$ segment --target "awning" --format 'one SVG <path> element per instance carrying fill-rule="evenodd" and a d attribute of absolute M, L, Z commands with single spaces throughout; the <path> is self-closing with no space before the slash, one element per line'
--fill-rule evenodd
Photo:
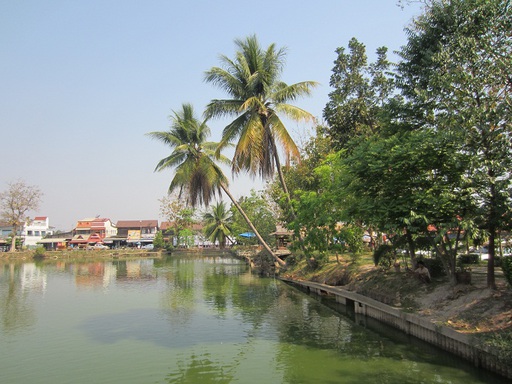
<path fill-rule="evenodd" d="M 46 239 L 42 239 L 36 243 L 41 244 L 45 244 L 58 243 L 62 243 L 67 242 L 70 240 L 67 238 L 44 238 Z"/>
<path fill-rule="evenodd" d="M 127 237 L 107 237 L 103 239 L 103 243 L 112 244 L 115 242 L 120 242 L 128 240 L 125 238 Z"/>
<path fill-rule="evenodd" d="M 257 236 L 254 234 L 256 233 L 250 232 L 245 232 L 238 235 L 241 237 L 250 238 Z"/>

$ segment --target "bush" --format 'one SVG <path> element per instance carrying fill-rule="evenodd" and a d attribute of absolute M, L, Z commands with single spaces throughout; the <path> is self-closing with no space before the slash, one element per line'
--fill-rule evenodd
<path fill-rule="evenodd" d="M 153 243 L 155 249 L 164 249 L 166 244 L 165 243 L 163 235 L 161 231 L 158 231 L 155 236 Z"/>
<path fill-rule="evenodd" d="M 497 332 L 491 335 L 489 339 L 484 341 L 484 345 L 495 351 L 495 353 L 499 361 L 505 364 L 512 364 L 512 333 L 509 331 L 505 331 L 503 332 Z"/>
<path fill-rule="evenodd" d="M 38 247 L 35 249 L 34 256 L 32 257 L 37 258 L 43 258 L 45 255 L 45 248 L 43 247 Z"/>
<path fill-rule="evenodd" d="M 363 249 L 364 244 L 362 239 L 364 232 L 361 228 L 356 226 L 350 225 L 351 226 L 346 226 L 341 229 L 339 235 L 341 240 L 345 242 L 348 246 L 349 252 L 353 254 L 353 255 L 361 253 Z"/>
<path fill-rule="evenodd" d="M 308 260 L 308 264 L 311 269 L 316 269 L 324 265 L 328 262 L 329 258 L 329 256 L 327 252 L 323 252 L 315 250 L 316 251 L 311 252 L 310 256 L 311 256 Z"/>
<path fill-rule="evenodd" d="M 375 249 L 373 253 L 374 266 L 380 265 L 386 268 L 390 268 L 396 258 L 395 252 L 392 246 L 388 244 L 384 244 Z"/>
<path fill-rule="evenodd" d="M 290 267 L 297 265 L 298 261 L 299 261 L 296 255 L 292 253 L 293 254 L 288 255 L 285 260 L 287 266 Z"/>
<path fill-rule="evenodd" d="M 429 272 L 432 278 L 444 276 L 446 275 L 443 265 L 441 260 L 437 258 L 430 258 L 426 259 L 422 259 Z"/>
<path fill-rule="evenodd" d="M 501 261 L 501 267 L 503 271 L 505 277 L 508 283 L 512 286 L 512 257 L 503 257 Z"/>
<path fill-rule="evenodd" d="M 472 253 L 474 254 L 463 254 L 458 256 L 459 262 L 459 263 L 464 264 L 478 264 L 480 260 L 480 255 L 478 254 Z"/>

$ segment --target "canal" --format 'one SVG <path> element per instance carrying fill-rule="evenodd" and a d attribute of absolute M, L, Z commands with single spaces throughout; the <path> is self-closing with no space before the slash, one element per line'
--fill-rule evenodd
<path fill-rule="evenodd" d="M 0 384 L 67 383 L 301 383 L 506 383 L 504 379 L 476 369 L 467 362 L 378 324 L 357 324 L 344 307 L 308 295 L 275 279 L 255 277 L 243 262 L 226 255 L 175 254 L 164 259 L 55 260 L 39 262 L 0 262 Z"/>

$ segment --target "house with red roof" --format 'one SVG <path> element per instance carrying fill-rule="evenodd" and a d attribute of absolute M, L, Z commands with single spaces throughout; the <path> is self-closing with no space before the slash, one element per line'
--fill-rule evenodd
<path fill-rule="evenodd" d="M 71 245 L 84 246 L 88 244 L 102 243 L 105 238 L 109 238 L 117 235 L 117 229 L 114 223 L 112 223 L 110 219 L 106 218 L 87 218 L 77 221 L 76 227 L 73 230 L 73 237 L 70 243 Z"/>

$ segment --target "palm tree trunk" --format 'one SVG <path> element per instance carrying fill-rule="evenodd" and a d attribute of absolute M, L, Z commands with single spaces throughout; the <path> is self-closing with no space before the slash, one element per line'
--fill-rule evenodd
<path fill-rule="evenodd" d="M 264 240 L 261 236 L 248 217 L 242 208 L 231 194 L 228 189 L 224 184 L 220 184 L 223 190 L 238 210 L 257 237 L 260 243 L 275 260 L 281 267 L 285 267 L 285 262 L 281 259 L 274 253 L 270 247 Z"/>
<path fill-rule="evenodd" d="M 286 197 L 290 212 L 293 218 L 295 219 L 296 217 L 291 201 L 291 197 L 285 181 L 284 176 L 282 171 L 279 157 L 274 137 L 271 134 L 271 141 L 274 148 L 274 159 L 279 179 Z"/>

